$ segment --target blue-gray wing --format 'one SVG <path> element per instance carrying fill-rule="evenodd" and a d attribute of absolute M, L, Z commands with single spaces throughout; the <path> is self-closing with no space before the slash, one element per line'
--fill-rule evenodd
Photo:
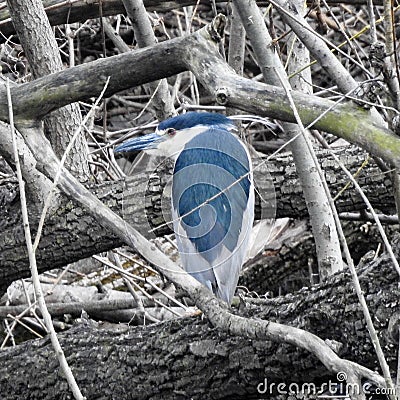
<path fill-rule="evenodd" d="M 208 129 L 188 142 L 176 161 L 172 189 L 172 210 L 174 221 L 174 227 L 183 268 L 221 298 L 230 303 L 237 285 L 239 274 L 247 249 L 254 216 L 254 195 L 250 170 L 251 166 L 248 153 L 243 144 L 226 129 Z"/>

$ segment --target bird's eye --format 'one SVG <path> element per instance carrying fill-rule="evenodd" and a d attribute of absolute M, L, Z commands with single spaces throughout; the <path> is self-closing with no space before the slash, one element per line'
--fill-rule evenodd
<path fill-rule="evenodd" d="M 168 128 L 166 131 L 166 133 L 170 136 L 174 136 L 176 132 L 177 131 L 173 128 Z"/>

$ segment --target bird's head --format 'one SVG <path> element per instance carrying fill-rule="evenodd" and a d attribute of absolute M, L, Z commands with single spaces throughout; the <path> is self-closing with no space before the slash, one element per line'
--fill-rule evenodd
<path fill-rule="evenodd" d="M 209 129 L 216 128 L 228 130 L 235 128 L 232 120 L 221 114 L 204 112 L 187 112 L 187 113 L 173 117 L 162 122 L 158 126 L 155 132 L 136 138 L 127 141 L 116 148 L 114 152 L 129 152 L 143 150 L 152 150 L 161 155 L 170 155 L 181 151 L 187 142 L 199 134 Z"/>

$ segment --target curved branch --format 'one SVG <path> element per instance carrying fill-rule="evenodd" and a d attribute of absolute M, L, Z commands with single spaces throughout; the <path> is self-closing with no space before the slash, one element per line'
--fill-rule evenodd
<path fill-rule="evenodd" d="M 170 76 L 190 69 L 207 90 L 214 95 L 219 103 L 261 115 L 290 122 L 296 122 L 283 89 L 239 77 L 222 59 L 218 54 L 217 43 L 226 23 L 223 16 L 218 16 L 211 24 L 189 36 L 164 42 L 155 46 L 77 66 L 13 88 L 12 94 L 16 119 L 25 120 L 41 118 L 51 111 L 69 103 L 87 99 L 100 93 L 108 76 L 111 77 L 106 96 L 131 87 Z M 395 166 L 400 167 L 400 139 L 387 129 L 377 126 L 367 111 L 349 104 L 337 104 L 332 101 L 294 91 L 293 98 L 303 123 L 343 138 L 358 145 Z M 0 88 L 0 119 L 7 120 L 7 109 L 3 94 L 4 88 Z M 126 70 L 135 70 L 134 74 L 126 74 Z"/>
<path fill-rule="evenodd" d="M 42 5 L 41 0 L 31 0 L 30 2 L 13 0 L 8 0 L 8 7 L 11 13 L 14 26 L 18 34 L 19 40 L 22 45 L 34 77 L 39 77 L 62 70 L 63 66 L 57 42 Z M 52 146 L 58 157 L 62 157 L 76 130 L 80 128 L 81 116 L 78 104 L 68 104 L 46 117 L 45 124 Z M 72 148 L 66 160 L 66 165 L 82 182 L 89 178 L 89 169 L 87 161 L 88 149 L 84 135 L 79 135 L 75 140 Z"/>
<path fill-rule="evenodd" d="M 100 393 L 106 398 L 117 397 L 122 400 L 135 398 L 174 399 L 188 398 L 199 399 L 239 399 L 260 398 L 256 386 L 266 378 L 269 383 L 313 382 L 317 380 L 325 382 L 333 375 L 323 368 L 316 368 L 315 356 L 286 343 L 287 338 L 294 342 L 303 341 L 303 345 L 325 350 L 325 361 L 339 368 L 354 367 L 354 372 L 382 384 L 382 379 L 364 367 L 375 368 L 376 363 L 371 343 L 362 328 L 364 323 L 348 273 L 333 275 L 326 283 L 291 295 L 265 300 L 251 300 L 232 318 L 240 320 L 246 316 L 246 326 L 241 325 L 239 335 L 231 336 L 228 326 L 217 330 L 204 318 L 183 318 L 160 324 L 130 328 L 119 327 L 119 332 L 111 331 L 102 326 L 81 325 L 59 336 L 81 387 L 89 399 Z M 31 399 L 42 399 L 47 390 L 56 391 L 61 396 L 67 390 L 62 386 L 62 380 L 54 377 L 53 355 L 49 350 L 49 344 L 43 341 L 32 341 L 0 353 L 0 388 L 14 394 L 9 399 L 25 398 L 25 392 L 29 387 Z M 387 327 L 398 309 L 398 292 L 396 275 L 387 257 L 383 256 L 359 270 L 362 284 L 368 294 L 371 309 L 377 317 L 376 324 L 385 343 L 391 366 L 396 369 L 396 353 Z M 246 331 L 256 332 L 269 320 L 268 341 L 259 336 L 249 341 Z M 336 342 L 339 356 L 333 354 L 325 345 Z M 343 359 L 363 360 L 363 368 Z M 291 333 L 300 333 L 300 337 L 292 338 Z M 309 335 L 305 331 L 318 335 L 319 339 Z M 229 313 L 224 309 L 223 314 L 230 318 Z M 209 307 L 213 308 L 220 305 L 211 303 Z M 52 377 L 48 383 L 44 377 Z"/>

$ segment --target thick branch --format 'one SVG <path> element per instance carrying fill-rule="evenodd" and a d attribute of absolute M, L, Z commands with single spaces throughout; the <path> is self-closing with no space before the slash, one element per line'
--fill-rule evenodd
<path fill-rule="evenodd" d="M 202 399 L 244 399 L 259 398 L 256 386 L 266 378 L 269 383 L 275 382 L 326 382 L 330 374 L 322 367 L 316 367 L 316 359 L 307 353 L 283 342 L 283 337 L 274 342 L 261 339 L 250 339 L 240 336 L 233 336 L 211 327 L 207 320 L 199 317 L 180 319 L 165 323 L 115 332 L 88 325 L 82 325 L 60 336 L 61 343 L 82 389 L 88 398 L 94 398 L 100 393 L 104 398 L 135 399 L 151 398 L 172 400 L 185 398 Z M 373 347 L 364 328 L 364 321 L 348 274 L 340 274 L 332 277 L 323 285 L 288 296 L 261 301 L 258 306 L 248 304 L 241 312 L 243 316 L 278 322 L 297 327 L 314 333 L 324 340 L 336 341 L 339 356 L 361 362 L 372 370 L 376 365 Z M 8 399 L 27 398 L 27 389 L 31 399 L 47 399 L 55 392 L 62 396 L 67 390 L 62 381 L 54 372 L 56 368 L 54 355 L 47 340 L 33 341 L 0 353 L 0 386 Z M 370 309 L 376 317 L 376 324 L 390 364 L 393 369 L 396 365 L 396 352 L 388 328 L 389 320 L 399 309 L 397 280 L 396 275 L 387 258 L 383 256 L 360 271 L 361 284 L 367 295 Z"/>
<path fill-rule="evenodd" d="M 42 271 L 62 266 L 97 253 L 122 245 L 121 240 L 109 230 L 94 220 L 86 210 L 68 198 L 60 198 L 59 208 L 47 218 L 42 240 L 37 253 L 38 262 Z M 130 177 L 125 186 L 121 181 L 92 187 L 91 191 L 102 201 L 138 229 L 144 236 L 149 237 L 149 229 L 158 226 L 164 222 L 160 207 L 164 188 L 169 179 L 168 173 L 164 170 L 150 176 L 145 173 Z M 29 275 L 26 253 L 21 227 L 20 212 L 17 201 L 4 202 L 0 208 L 0 292 L 5 289 L 12 281 Z M 259 174 L 264 176 L 269 172 L 275 189 L 277 204 L 277 216 L 299 218 L 307 216 L 307 210 L 302 194 L 292 157 L 288 154 L 282 154 L 274 160 L 269 161 Z M 389 179 L 373 164 L 369 164 L 360 174 L 359 181 L 370 200 L 377 208 L 386 213 L 394 212 L 395 208 Z M 334 195 L 344 187 L 347 181 L 337 165 L 326 156 L 325 152 L 321 152 L 319 156 L 329 184 Z M 348 188 L 336 201 L 339 211 L 363 210 L 365 206 L 359 196 L 352 188 Z M 365 159 L 365 154 L 348 149 L 338 154 L 350 170 L 355 172 Z M 269 188 L 270 181 L 259 180 L 256 172 L 256 182 L 261 193 Z M 31 208 L 31 226 L 36 227 L 38 215 L 34 213 L 35 208 Z M 156 230 L 155 235 L 161 235 L 168 232 L 168 227 Z M 258 204 L 255 215 L 262 214 Z"/>
<path fill-rule="evenodd" d="M 51 25 L 59 25 L 67 23 L 82 22 L 88 19 L 97 18 L 100 16 L 100 0 L 77 0 L 73 1 L 57 0 L 44 0 L 43 3 L 48 17 L 50 21 Z M 157 11 L 161 12 L 179 8 L 186 6 L 199 4 L 197 0 L 176 0 L 172 1 L 156 0 L 145 0 L 144 5 L 148 11 Z M 125 10 L 121 0 L 101 0 L 103 16 L 108 16 L 120 14 L 124 14 Z M 13 25 L 10 19 L 8 9 L 0 10 L 0 30 L 5 37 L 15 33 Z M 362 4 L 366 4 L 366 0 L 348 0 L 342 1 L 332 0 L 328 0 L 329 4 L 343 3 L 355 5 Z M 374 0 L 374 5 L 382 5 L 382 0 Z M 263 5 L 267 5 L 267 2 L 260 1 L 258 4 Z M 204 4 L 209 5 L 209 1 L 199 1 Z M 222 0 L 216 0 L 217 3 L 224 1 Z"/>
<path fill-rule="evenodd" d="M 35 78 L 41 77 L 62 70 L 63 66 L 57 42 L 40 0 L 8 0 L 8 4 L 17 33 Z M 75 131 L 80 126 L 81 116 L 78 104 L 69 104 L 51 113 L 45 120 L 45 126 L 53 148 L 60 159 L 70 142 Z M 87 180 L 89 173 L 87 161 L 88 149 L 84 135 L 80 135 L 76 139 L 66 161 L 66 166 L 82 181 Z"/>
<path fill-rule="evenodd" d="M 112 77 L 105 96 L 127 88 L 163 78 L 190 69 L 208 90 L 216 96 L 217 102 L 257 114 L 290 122 L 296 122 L 283 89 L 259 83 L 237 76 L 218 54 L 216 42 L 222 33 L 225 23 L 224 17 L 219 16 L 209 25 L 194 34 L 181 38 L 174 39 L 151 47 L 81 65 L 13 88 L 12 93 L 16 117 L 20 119 L 33 119 L 42 117 L 49 112 L 66 104 L 81 100 L 85 100 L 100 93 L 108 76 Z M 328 132 L 357 144 L 394 165 L 400 167 L 400 139 L 384 128 L 377 126 L 366 110 L 347 104 L 336 105 L 331 101 L 293 91 L 293 97 L 304 125 L 315 122 L 313 127 Z M 0 119 L 7 119 L 7 109 L 2 90 L 0 90 Z M 126 74 L 126 70 L 136 69 L 134 74 Z"/>
<path fill-rule="evenodd" d="M 154 45 L 157 41 L 145 7 L 142 0 L 122 0 L 131 22 L 134 29 L 135 37 L 140 48 Z M 159 121 L 169 118 L 176 114 L 172 98 L 169 92 L 167 79 L 164 79 L 158 82 L 153 82 L 149 84 L 149 88 L 154 93 L 153 98 L 153 102 L 156 114 Z"/>

